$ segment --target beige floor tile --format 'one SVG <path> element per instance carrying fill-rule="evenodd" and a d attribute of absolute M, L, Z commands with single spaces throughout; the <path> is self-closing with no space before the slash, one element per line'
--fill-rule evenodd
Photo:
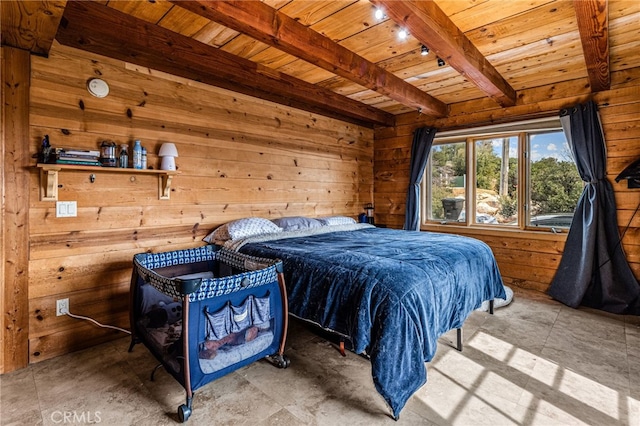
<path fill-rule="evenodd" d="M 564 369 L 573 371 L 589 379 L 603 384 L 617 390 L 628 392 L 629 386 L 629 373 L 626 349 L 626 344 L 608 341 L 587 340 L 583 337 L 578 337 L 568 330 L 554 327 L 547 343 L 541 354 L 546 359 L 558 365 Z"/>
<path fill-rule="evenodd" d="M 390 412 L 381 396 L 376 392 L 371 376 L 371 367 L 368 360 L 351 352 L 347 352 L 347 357 L 342 357 L 333 345 L 319 338 L 315 338 L 307 344 L 287 351 L 291 364 L 286 370 L 280 370 L 266 363 L 255 363 L 237 371 L 257 387 L 269 393 L 270 397 L 286 408 L 295 416 L 305 422 L 314 422 L 319 413 L 328 405 L 343 407 L 338 412 L 353 411 L 364 415 L 369 413 L 380 418 L 387 418 Z"/>
<path fill-rule="evenodd" d="M 517 424 L 517 420 L 513 418 L 511 412 L 517 408 L 517 403 L 505 400 L 495 395 L 489 400 L 476 394 L 459 383 L 456 379 L 432 370 L 427 384 L 417 392 L 411 400 L 409 407 L 422 417 L 435 424 L 442 425 L 506 425 Z"/>
<path fill-rule="evenodd" d="M 636 395 L 635 397 L 627 397 L 624 405 L 627 407 L 629 414 L 629 419 L 628 424 L 631 425 L 636 426 L 640 425 L 640 396 Z"/>
<path fill-rule="evenodd" d="M 241 376 L 234 372 L 207 384 L 197 390 L 194 394 L 192 415 L 189 421 L 195 424 L 209 424 L 213 422 L 217 425 L 254 425 L 267 419 L 283 408 L 265 393 L 261 391 Z"/>
<path fill-rule="evenodd" d="M 258 423 L 257 422 L 257 426 L 298 426 L 302 424 L 301 420 L 286 409 L 282 409 L 272 415 L 268 418 Z"/>
<path fill-rule="evenodd" d="M 32 369 L 27 368 L 0 376 L 0 419 L 0 425 L 42 424 L 41 410 Z"/>
<path fill-rule="evenodd" d="M 596 341 L 600 344 L 610 345 L 615 345 L 619 343 L 625 344 L 625 321 L 623 316 L 603 312 L 590 309 L 572 309 L 564 306 L 560 311 L 554 327 L 555 330 L 560 330 L 565 333 L 569 333 L 576 338 L 585 341 Z"/>
<path fill-rule="evenodd" d="M 496 315 L 493 319 L 487 320 L 481 329 L 489 335 L 500 336 L 501 340 L 511 345 L 533 353 L 540 353 L 543 349 L 548 338 L 551 328 L 549 324 L 538 321 L 532 321 L 515 316 L 509 315 Z"/>
<path fill-rule="evenodd" d="M 634 399 L 640 400 L 640 335 L 627 335 L 627 356 L 629 371 L 630 394 Z M 640 426 L 639 422 L 637 426 Z"/>
<path fill-rule="evenodd" d="M 552 326 L 562 308 L 563 307 L 547 296 L 541 293 L 522 290 L 516 288 L 514 291 L 514 302 L 504 308 L 497 309 L 494 314 L 498 317 L 508 319 L 514 318 L 537 324 L 543 327 Z"/>
<path fill-rule="evenodd" d="M 640 336 L 640 316 L 632 316 L 629 315 L 625 316 L 625 330 L 627 334 L 637 335 Z"/>
<path fill-rule="evenodd" d="M 349 351 L 345 358 L 339 354 L 336 344 L 314 333 L 305 323 L 292 319 L 286 349 L 291 365 L 286 369 L 280 369 L 263 360 L 250 364 L 204 386 L 195 392 L 192 416 L 187 424 L 226 425 L 424 425 L 617 425 L 640 426 L 640 317 L 612 315 L 591 309 L 571 309 L 540 293 L 516 289 L 512 305 L 496 310 L 495 314 L 472 312 L 464 325 L 464 347 L 462 352 L 455 350 L 455 330 L 441 336 L 435 358 L 427 365 L 428 381 L 407 403 L 397 422 L 392 419 L 388 407 L 373 385 L 370 361 Z M 0 376 L 1 402 L 0 424 L 4 425 L 59 424 L 65 414 L 74 422 L 145 426 L 177 424 L 177 407 L 185 402 L 185 391 L 173 377 L 160 368 L 152 382 L 149 375 L 158 362 L 143 345 L 136 345 L 132 353 L 128 353 L 130 338 L 125 338 L 32 365 L 25 369 Z"/>
<path fill-rule="evenodd" d="M 528 406 L 537 405 L 540 412 L 549 417 L 568 421 L 573 418 L 582 423 L 602 425 L 625 424 L 628 420 L 628 413 L 620 408 L 620 401 L 626 399 L 628 392 L 606 386 L 574 370 L 543 357 L 537 363 L 530 380 L 519 402 L 520 405 Z"/>
<path fill-rule="evenodd" d="M 108 357 L 98 356 L 91 360 L 79 361 L 74 360 L 72 356 L 66 355 L 68 363 L 66 370 L 59 368 L 63 363 L 57 363 L 54 368 L 43 368 L 34 372 L 35 381 L 37 386 L 41 409 L 46 410 L 50 409 L 54 410 L 66 404 L 69 399 L 73 399 L 77 396 L 87 396 L 96 395 L 96 390 L 131 388 L 141 388 L 141 382 L 133 373 L 126 362 L 117 357 Z"/>

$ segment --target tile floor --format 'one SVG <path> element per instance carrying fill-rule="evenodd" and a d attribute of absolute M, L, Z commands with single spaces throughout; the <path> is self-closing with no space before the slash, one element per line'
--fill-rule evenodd
<path fill-rule="evenodd" d="M 472 313 L 464 328 L 464 352 L 454 350 L 455 331 L 442 336 L 436 358 L 428 364 L 428 382 L 409 400 L 397 422 L 393 421 L 384 402 L 374 389 L 367 360 L 350 352 L 343 359 L 332 344 L 312 333 L 302 324 L 293 321 L 286 350 L 292 365 L 283 371 L 262 360 L 202 387 L 195 393 L 192 415 L 187 424 L 196 425 L 450 425 L 640 425 L 640 317 L 618 316 L 587 309 L 572 310 L 539 293 L 516 289 L 514 301 L 510 306 L 498 309 L 493 317 L 480 311 Z M 128 353 L 128 337 L 29 366 L 25 369 L 1 376 L 1 425 L 105 424 L 110 425 L 160 425 L 177 423 L 176 408 L 184 402 L 184 390 L 163 370 L 158 371 L 155 382 L 150 382 L 149 375 L 156 362 L 143 345 L 136 346 L 133 353 Z"/>

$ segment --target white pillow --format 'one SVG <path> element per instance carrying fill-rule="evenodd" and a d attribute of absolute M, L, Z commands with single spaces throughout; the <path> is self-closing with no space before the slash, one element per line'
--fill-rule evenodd
<path fill-rule="evenodd" d="M 323 217 L 316 219 L 326 226 L 341 225 L 352 224 L 356 223 L 356 220 L 350 217 L 342 216 L 332 216 L 328 217 Z"/>
<path fill-rule="evenodd" d="M 256 235 L 267 234 L 282 232 L 282 229 L 268 219 L 256 217 L 250 217 L 229 222 L 217 228 L 203 239 L 203 241 L 210 243 L 214 241 L 223 241 L 244 238 Z"/>

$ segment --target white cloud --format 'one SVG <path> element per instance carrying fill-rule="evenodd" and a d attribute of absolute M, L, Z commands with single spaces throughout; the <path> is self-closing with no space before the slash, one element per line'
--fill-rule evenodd
<path fill-rule="evenodd" d="M 551 143 L 547 145 L 547 150 L 550 151 L 557 151 L 557 147 L 556 144 L 552 143 Z"/>

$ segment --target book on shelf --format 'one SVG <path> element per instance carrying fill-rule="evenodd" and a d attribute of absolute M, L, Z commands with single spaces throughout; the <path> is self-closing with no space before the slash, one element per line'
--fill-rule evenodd
<path fill-rule="evenodd" d="M 56 160 L 56 164 L 82 165 L 89 166 L 101 166 L 101 163 L 99 161 L 74 159 L 70 158 L 59 158 Z"/>
<path fill-rule="evenodd" d="M 56 154 L 60 156 L 63 152 L 66 155 L 76 155 L 83 156 L 100 157 L 100 151 L 96 150 L 91 150 L 76 148 L 56 148 Z"/>
<path fill-rule="evenodd" d="M 100 157 L 99 156 L 87 155 L 71 154 L 64 152 L 60 152 L 57 156 L 57 158 L 62 159 L 67 159 L 71 160 L 74 159 L 88 161 L 99 161 Z"/>

